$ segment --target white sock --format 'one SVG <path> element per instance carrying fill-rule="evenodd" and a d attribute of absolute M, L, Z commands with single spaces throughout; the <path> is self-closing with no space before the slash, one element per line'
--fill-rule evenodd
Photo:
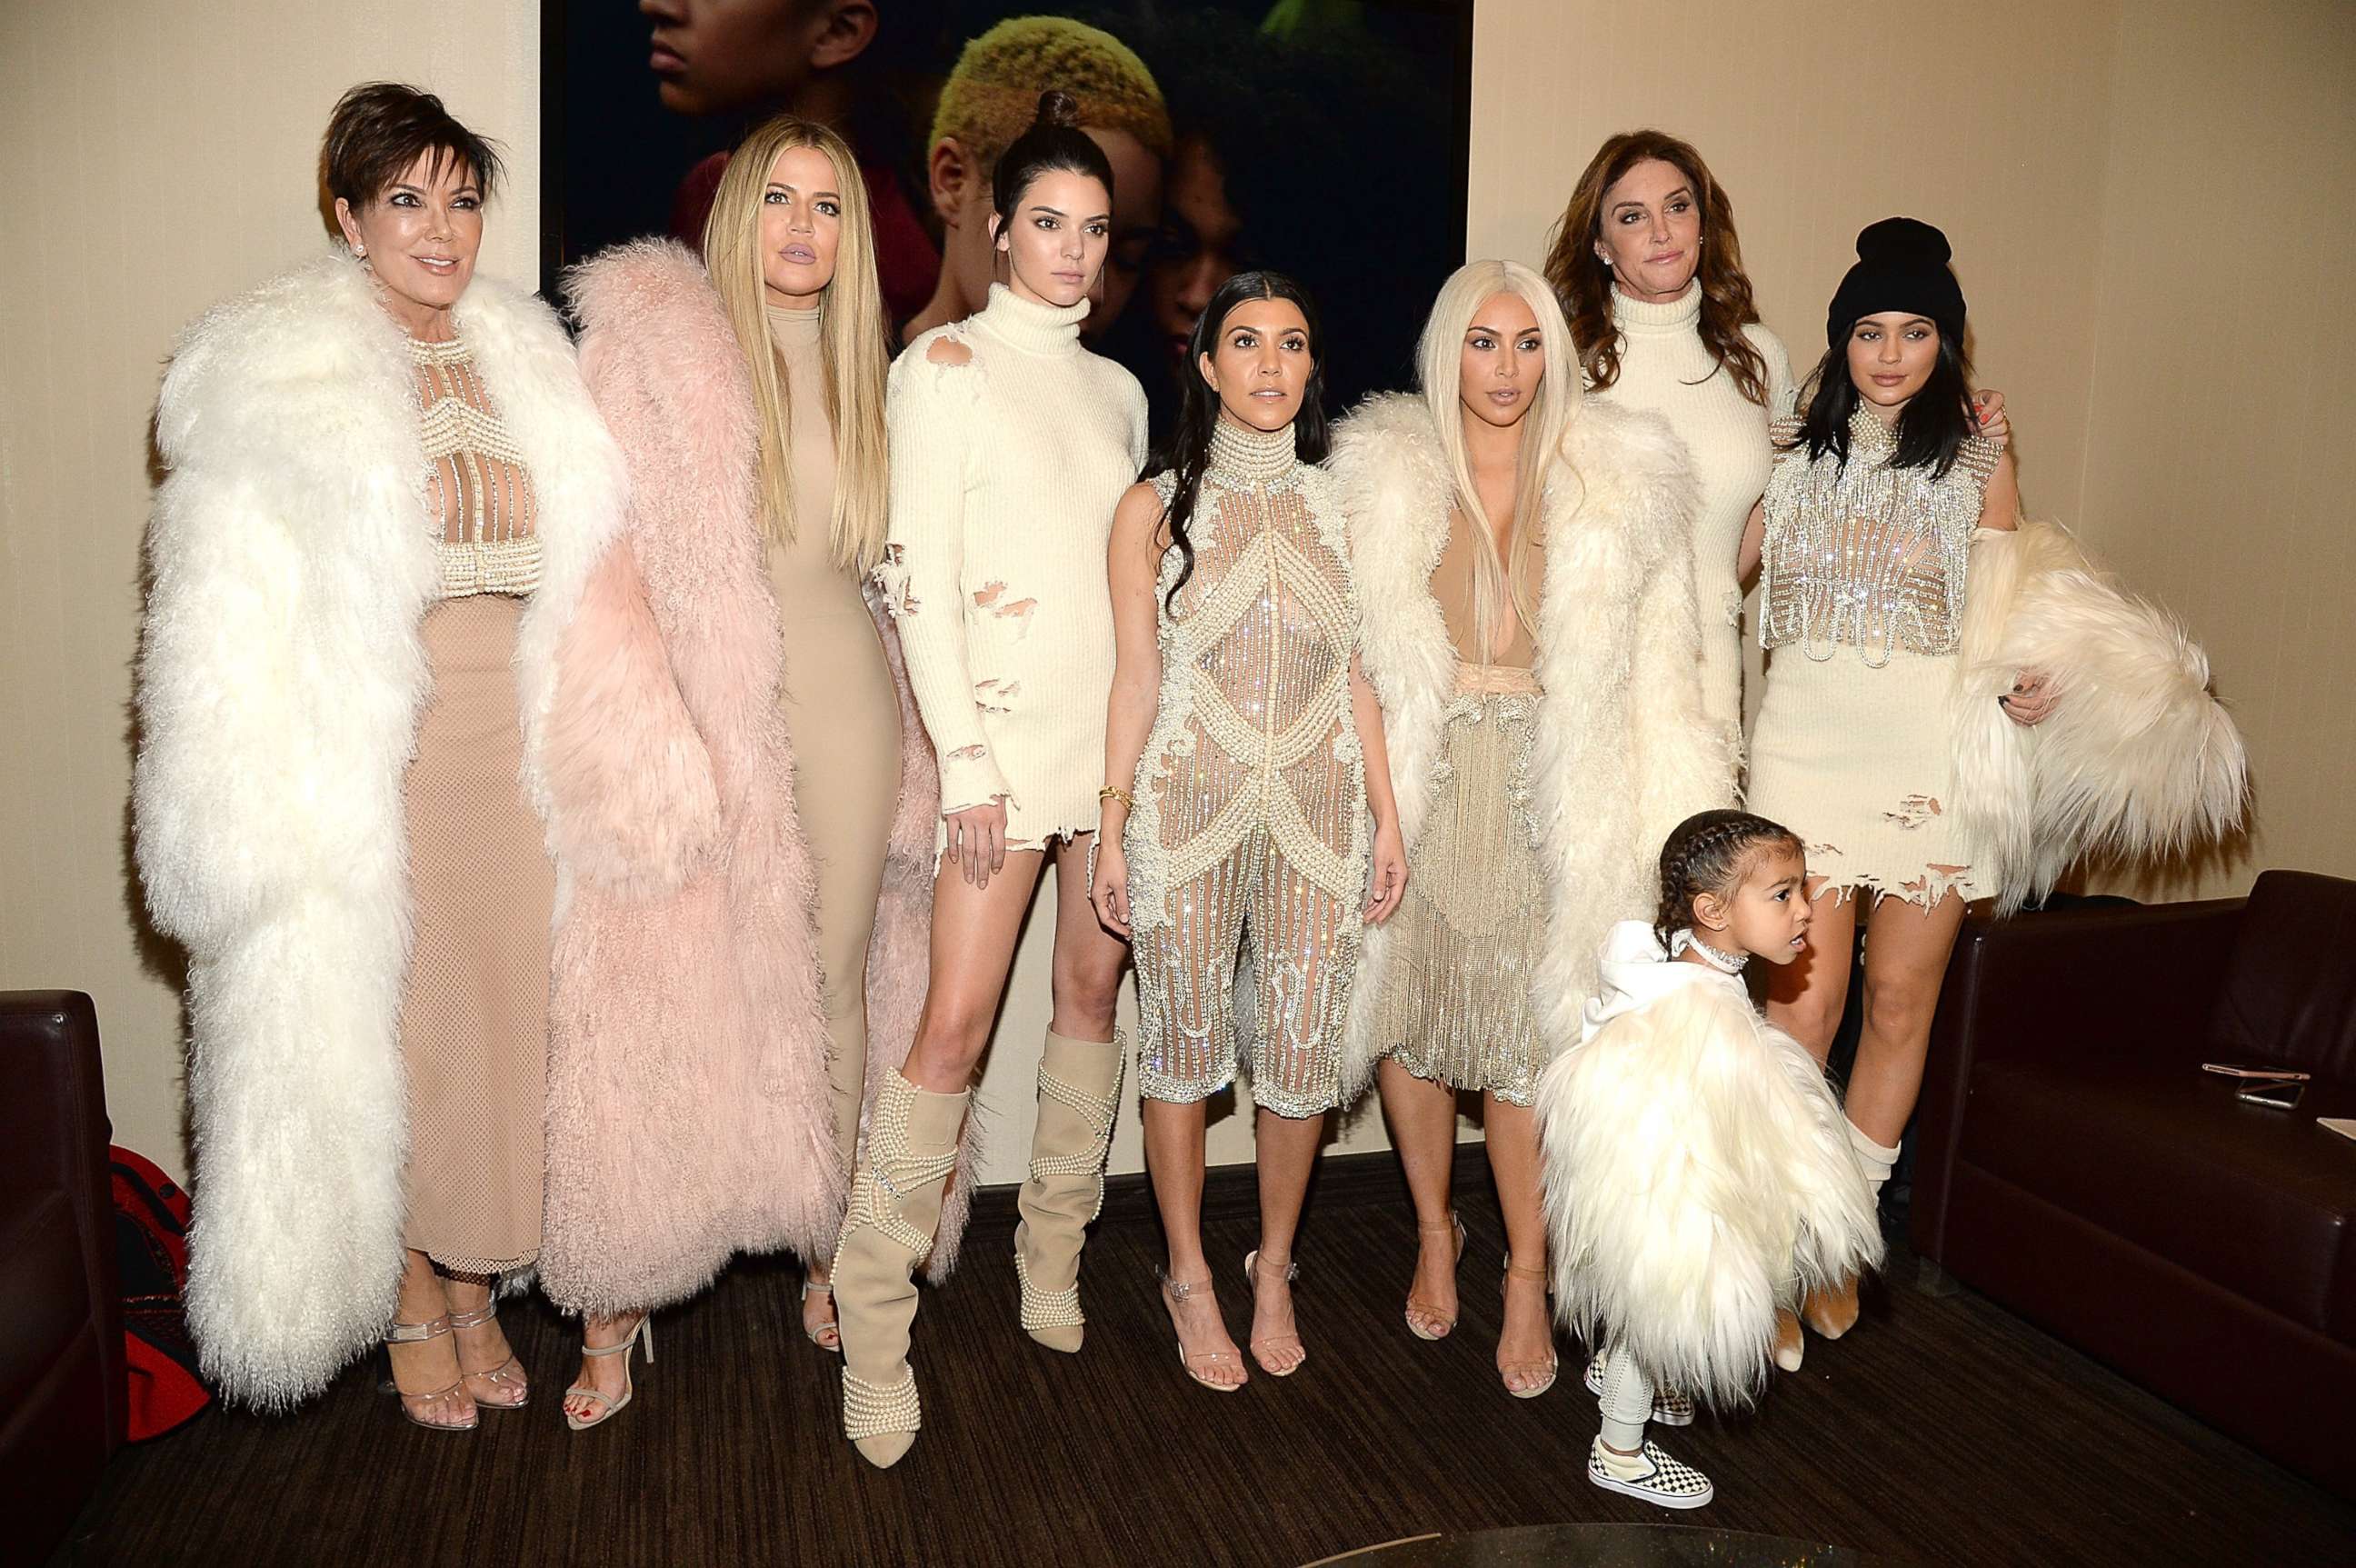
<path fill-rule="evenodd" d="M 1880 1145 L 1851 1122 L 1847 1122 L 1848 1138 L 1858 1157 L 1870 1189 L 1877 1198 L 1889 1178 L 1901 1154 L 1900 1147 Z"/>
<path fill-rule="evenodd" d="M 1644 1430 L 1654 1405 L 1653 1382 L 1624 1348 L 1615 1348 L 1610 1353 L 1601 1402 L 1601 1461 L 1607 1471 L 1622 1479 L 1635 1479 L 1650 1473 L 1650 1462 L 1640 1456 Z"/>

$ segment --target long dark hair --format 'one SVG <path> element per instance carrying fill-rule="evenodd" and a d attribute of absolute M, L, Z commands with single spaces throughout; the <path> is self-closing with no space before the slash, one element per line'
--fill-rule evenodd
<path fill-rule="evenodd" d="M 1906 404 L 1896 424 L 1897 447 L 1889 464 L 1893 468 L 1931 467 L 1933 480 L 1944 477 L 1953 465 L 1965 439 L 1978 430 L 1971 407 L 1970 363 L 1959 337 L 1940 331 L 1935 363 L 1922 388 Z M 1849 452 L 1849 422 L 1861 398 L 1847 366 L 1847 341 L 1829 349 L 1808 379 L 1809 392 L 1801 427 L 1791 442 L 1791 448 L 1804 447 L 1811 461 L 1829 451 L 1845 466 Z"/>
<path fill-rule="evenodd" d="M 1312 366 L 1292 425 L 1296 456 L 1305 464 L 1320 464 L 1330 452 L 1330 435 L 1323 403 L 1324 350 L 1318 310 L 1305 288 L 1290 275 L 1269 270 L 1251 270 L 1234 274 L 1218 287 L 1193 326 L 1181 374 L 1182 398 L 1175 427 L 1146 469 L 1146 478 L 1169 471 L 1174 475 L 1173 495 L 1163 516 L 1171 544 L 1181 555 L 1181 569 L 1164 599 L 1165 610 L 1191 577 L 1196 560 L 1188 532 L 1221 409 L 1220 398 L 1200 373 L 1199 360 L 1205 353 L 1214 355 L 1227 317 L 1237 305 L 1252 300 L 1280 299 L 1295 304 L 1305 321 Z"/>
<path fill-rule="evenodd" d="M 1768 398 L 1766 362 L 1741 328 L 1760 320 L 1751 283 L 1743 268 L 1730 199 L 1691 144 L 1657 130 L 1647 129 L 1614 134 L 1601 145 L 1581 175 L 1554 231 L 1543 271 L 1562 303 L 1581 365 L 1594 390 L 1605 390 L 1616 381 L 1623 344 L 1612 310 L 1612 273 L 1595 253 L 1603 223 L 1603 198 L 1635 165 L 1658 160 L 1678 169 L 1699 207 L 1701 251 L 1696 271 L 1703 287 L 1697 331 L 1705 347 L 1747 400 L 1764 408 Z"/>
<path fill-rule="evenodd" d="M 1012 220 L 1029 185 L 1043 174 L 1061 170 L 1095 177 L 1105 188 L 1108 207 L 1115 189 L 1110 163 L 1100 146 L 1079 127 L 1079 106 L 1071 94 L 1052 89 L 1041 93 L 1033 123 L 1001 153 L 993 168 L 992 203 L 1002 231 Z"/>

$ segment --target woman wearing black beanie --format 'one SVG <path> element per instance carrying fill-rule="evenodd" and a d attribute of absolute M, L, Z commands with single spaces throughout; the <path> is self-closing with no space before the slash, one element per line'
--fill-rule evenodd
<path fill-rule="evenodd" d="M 1760 628 L 1771 660 L 1750 751 L 1749 808 L 1800 832 L 1815 904 L 1804 958 L 1772 972 L 1768 1015 L 1824 1059 L 1845 1009 L 1858 921 L 1866 922 L 1864 1026 L 1845 1100 L 1853 1147 L 1877 1192 L 1889 1175 L 1918 1095 L 1940 986 L 1968 900 L 1996 897 L 2006 910 L 2041 892 L 2090 843 L 2134 855 L 2213 834 L 2241 814 L 2240 740 L 2206 689 L 2207 662 L 2166 617 L 2104 584 L 2056 524 L 2022 525 L 2012 456 L 1976 419 L 1965 349 L 1965 306 L 1942 231 L 1909 218 L 1869 225 L 1827 313 L 1827 351 L 1803 392 L 1804 414 L 1776 425 L 1774 467 L 1743 537 L 1741 571 L 1762 564 Z M 1846 1331 L 1858 1316 L 1854 1281 L 1843 1290 L 1811 1295 L 1800 1315 L 1828 1338 Z M 1797 1322 L 1784 1322 L 1775 1359 L 1796 1369 L 1802 1348 Z"/>

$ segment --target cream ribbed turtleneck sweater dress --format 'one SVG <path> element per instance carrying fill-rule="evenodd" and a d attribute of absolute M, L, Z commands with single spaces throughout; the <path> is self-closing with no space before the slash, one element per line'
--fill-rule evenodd
<path fill-rule="evenodd" d="M 1106 559 L 1114 509 L 1146 456 L 1146 404 L 1141 386 L 1126 370 L 1085 349 L 1077 334 L 1087 304 L 1062 308 L 1023 299 L 1001 284 L 977 317 L 918 336 L 893 365 L 887 402 L 891 467 L 889 543 L 882 572 L 920 711 L 939 758 L 943 815 L 998 799 L 1006 802 L 1008 847 L 1030 850 L 1096 827 L 1115 644 Z M 967 347 L 969 363 L 937 364 L 926 354 L 943 338 Z"/>
<path fill-rule="evenodd" d="M 785 670 L 781 700 L 794 752 L 796 808 L 816 866 L 818 944 L 830 1043 L 830 1077 L 836 1137 L 847 1165 L 853 1155 L 866 1062 L 865 971 L 901 772 L 899 699 L 856 573 L 834 561 L 830 535 L 837 472 L 819 311 L 770 307 L 766 318 L 784 373 L 791 426 L 787 438 L 795 520 L 792 541 L 768 543 L 771 582 L 777 601 Z"/>
<path fill-rule="evenodd" d="M 1702 491 L 1695 529 L 1697 599 L 1703 622 L 1702 690 L 1705 710 L 1714 722 L 1739 732 L 1741 721 L 1741 592 L 1734 569 L 1742 527 L 1766 486 L 1771 466 L 1770 423 L 1791 410 L 1793 381 L 1787 353 L 1775 335 L 1754 322 L 1742 330 L 1766 360 L 1769 397 L 1765 408 L 1748 400 L 1704 344 L 1698 331 L 1702 293 L 1698 278 L 1675 301 L 1656 304 L 1631 300 L 1614 289 L 1612 307 L 1622 344 L 1618 378 L 1609 389 L 1591 394 L 1601 401 L 1659 413 L 1687 448 Z"/>

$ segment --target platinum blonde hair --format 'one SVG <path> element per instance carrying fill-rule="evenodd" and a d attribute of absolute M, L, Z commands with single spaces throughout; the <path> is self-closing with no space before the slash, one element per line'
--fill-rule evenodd
<path fill-rule="evenodd" d="M 795 517 L 789 456 L 793 410 L 783 364 L 769 335 L 760 229 L 764 195 L 778 156 L 794 147 L 816 147 L 830 159 L 841 210 L 834 275 L 820 297 L 820 331 L 829 407 L 819 410 L 831 423 L 838 475 L 829 531 L 830 553 L 839 565 L 863 575 L 881 557 L 886 522 L 887 451 L 884 413 L 887 335 L 867 192 L 851 151 L 840 135 L 826 126 L 790 116 L 777 116 L 755 129 L 734 153 L 721 178 L 703 235 L 708 271 L 751 369 L 761 441 L 758 478 L 764 517 L 774 537 L 789 543 L 809 521 Z"/>
<path fill-rule="evenodd" d="M 1451 474 L 1456 507 L 1475 528 L 1473 628 L 1476 644 L 1486 657 L 1509 601 L 1521 623 L 1535 635 L 1543 496 L 1581 393 L 1580 370 L 1568 324 L 1549 284 L 1533 268 L 1512 261 L 1483 259 L 1462 265 L 1442 285 L 1423 329 L 1417 350 L 1418 381 Z M 1511 544 L 1503 556 L 1495 545 L 1495 520 L 1488 517 L 1472 479 L 1464 432 L 1466 420 L 1478 417 L 1461 404 L 1461 366 L 1465 339 L 1488 301 L 1508 294 L 1526 303 L 1537 323 L 1543 351 L 1543 373 L 1536 394 L 1521 420 Z"/>

